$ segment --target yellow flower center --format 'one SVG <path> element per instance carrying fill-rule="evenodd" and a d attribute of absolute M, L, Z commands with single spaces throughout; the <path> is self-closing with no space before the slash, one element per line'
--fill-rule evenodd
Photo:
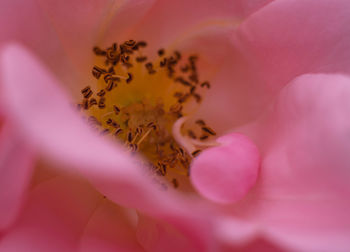
<path fill-rule="evenodd" d="M 88 115 L 87 120 L 91 126 L 105 135 L 117 138 L 132 152 L 139 152 L 147 158 L 148 162 L 144 164 L 154 176 L 164 177 L 173 184 L 176 189 L 180 184 L 173 174 L 189 176 L 189 169 L 192 158 L 199 154 L 206 145 L 200 144 L 216 134 L 201 118 L 189 127 L 182 125 L 179 130 L 181 134 L 196 142 L 199 147 L 190 152 L 182 147 L 175 139 L 173 132 L 174 125 L 193 113 L 202 100 L 205 90 L 211 88 L 208 81 L 200 82 L 196 64 L 198 59 L 197 55 L 182 55 L 177 51 L 168 53 L 163 49 L 158 49 L 158 55 L 151 61 L 148 56 L 143 53 L 142 49 L 147 46 L 147 42 L 130 40 L 119 45 L 115 43 L 104 51 L 96 46 L 93 50 L 97 57 L 97 62 L 92 71 L 93 76 L 98 80 L 95 88 L 88 86 L 81 90 L 83 97 L 82 102 L 78 104 L 79 108 L 85 110 Z"/>

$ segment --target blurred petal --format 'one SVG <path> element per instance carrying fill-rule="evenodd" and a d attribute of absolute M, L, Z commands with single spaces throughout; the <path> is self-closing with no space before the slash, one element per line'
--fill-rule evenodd
<path fill-rule="evenodd" d="M 0 251 L 16 251 L 20 252 L 29 251 L 76 251 L 79 240 L 91 216 L 103 197 L 95 191 L 85 182 L 74 179 L 55 178 L 42 183 L 35 187 L 29 195 L 28 200 L 17 222 L 2 238 L 0 242 Z"/>
<path fill-rule="evenodd" d="M 23 140 L 21 136 L 9 122 L 6 122 L 3 126 L 0 133 L 0 230 L 6 229 L 13 223 L 19 212 L 25 199 L 25 195 L 31 176 L 32 171 L 34 164 L 34 157 L 32 151 Z"/>
<path fill-rule="evenodd" d="M 131 221 L 129 220 L 127 211 L 119 207 L 107 199 L 105 199 L 95 210 L 88 222 L 81 238 L 79 252 L 90 252 L 101 251 L 105 252 L 126 251 L 143 251 L 138 243 L 136 239 L 136 228 L 131 225 Z"/>
<path fill-rule="evenodd" d="M 260 224 L 271 238 L 300 251 L 346 251 L 350 249 L 350 222 L 348 216 L 350 208 L 350 188 L 349 184 L 350 174 L 350 160 L 349 156 L 350 144 L 348 140 L 350 133 L 350 120 L 348 115 L 350 108 L 350 78 L 342 75 L 315 74 L 302 76 L 296 79 L 283 90 L 274 106 L 265 114 L 263 118 L 250 128 L 241 130 L 251 136 L 261 149 L 263 159 L 260 178 L 255 191 L 248 197 L 233 208 L 233 214 Z"/>

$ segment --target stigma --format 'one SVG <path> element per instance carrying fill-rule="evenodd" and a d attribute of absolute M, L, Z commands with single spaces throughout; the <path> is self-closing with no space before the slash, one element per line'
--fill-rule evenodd
<path fill-rule="evenodd" d="M 201 82 L 197 65 L 198 55 L 184 55 L 179 51 L 173 51 L 169 52 L 162 47 L 153 55 L 147 55 L 143 52 L 148 42 L 142 41 L 129 40 L 120 44 L 114 43 L 105 50 L 94 46 L 93 51 L 96 56 L 96 63 L 92 68 L 91 73 L 96 82 L 85 87 L 81 91 L 82 99 L 78 104 L 78 108 L 85 112 L 85 117 L 89 125 L 104 136 L 114 138 L 123 144 L 131 154 L 140 153 L 146 160 L 143 165 L 151 175 L 169 182 L 161 185 L 165 189 L 171 184 L 175 189 L 181 186 L 178 180 L 179 176 L 186 178 L 190 175 L 190 162 L 199 155 L 202 150 L 213 145 L 212 138 L 216 136 L 216 132 L 201 119 L 197 119 L 190 123 L 186 123 L 192 116 L 202 101 L 206 91 L 210 89 L 210 84 L 207 80 Z"/>

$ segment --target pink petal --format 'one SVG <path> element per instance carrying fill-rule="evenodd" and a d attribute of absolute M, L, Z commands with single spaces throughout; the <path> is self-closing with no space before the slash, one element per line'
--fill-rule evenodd
<path fill-rule="evenodd" d="M 8 122 L 2 127 L 0 134 L 0 230 L 3 230 L 7 228 L 13 223 L 19 212 L 25 198 L 25 192 L 28 186 L 31 176 L 32 170 L 34 163 L 34 159 L 31 148 L 23 141 L 20 134 L 16 131 L 15 127 Z"/>
<path fill-rule="evenodd" d="M 92 239 L 99 236 L 92 236 L 92 231 L 100 235 L 101 248 L 108 248 L 112 245 L 115 248 L 120 248 L 116 251 L 138 251 L 136 250 L 122 250 L 129 242 L 129 248 L 137 248 L 136 239 L 128 238 L 134 235 L 128 226 L 121 220 L 117 223 L 115 217 L 110 219 L 117 225 L 112 226 L 104 220 L 110 217 L 110 212 L 115 211 L 116 207 L 112 206 L 98 193 L 87 183 L 77 179 L 57 177 L 40 184 L 33 189 L 19 219 L 13 227 L 5 234 L 0 242 L 0 251 L 7 251 L 41 251 L 86 251 L 83 246 L 81 250 L 77 248 L 87 244 L 94 245 Z M 114 240 L 108 240 L 109 236 L 113 236 Z"/>
<path fill-rule="evenodd" d="M 260 224 L 270 237 L 284 245 L 291 247 L 299 251 L 346 251 L 350 249 L 350 243 L 348 238 L 350 234 L 350 222 L 348 216 L 350 205 L 349 169 L 350 165 L 349 153 L 350 149 L 350 143 L 348 139 L 350 124 L 348 113 L 350 106 L 350 78 L 340 75 L 313 74 L 301 76 L 289 84 L 281 93 L 278 99 L 262 119 L 253 126 L 242 130 L 256 141 L 262 151 L 263 159 L 260 178 L 255 191 L 233 209 L 233 214 Z"/>
<path fill-rule="evenodd" d="M 60 79 L 72 84 L 74 75 L 71 71 L 67 71 L 67 69 L 72 68 L 68 55 L 65 53 L 55 30 L 47 16 L 38 5 L 35 0 L 22 1 L 20 0 L 6 0 L 1 2 L 0 15 L 0 23 L 2 24 L 0 34 L 0 49 L 7 43 L 15 41 L 24 45 L 34 51 L 54 72 Z"/>
<path fill-rule="evenodd" d="M 350 59 L 350 46 L 348 34 L 348 24 L 350 20 L 349 10 L 350 6 L 350 2 L 345 0 L 336 1 L 328 0 L 309 0 L 303 1 L 284 0 L 273 2 L 250 17 L 240 26 L 239 30 L 233 39 L 234 44 L 244 55 L 251 65 L 252 69 L 252 74 L 258 75 L 261 79 L 260 84 L 269 87 L 273 93 L 297 76 L 304 73 L 313 72 L 349 72 Z"/>
<path fill-rule="evenodd" d="M 258 150 L 252 141 L 243 135 L 239 134 L 230 134 L 216 139 L 220 146 L 207 149 L 196 158 L 194 160 L 191 165 L 191 180 L 196 189 L 204 196 L 216 202 L 225 203 L 232 203 L 237 201 L 244 197 L 255 183 L 258 175 L 258 170 L 260 163 L 260 158 Z"/>
<path fill-rule="evenodd" d="M 160 47 L 169 45 L 177 40 L 181 39 L 192 32 L 194 33 L 204 27 L 218 22 L 223 24 L 228 23 L 233 23 L 243 19 L 265 5 L 272 1 L 272 0 L 236 1 L 225 0 L 215 1 L 206 0 L 199 3 L 193 0 L 188 1 L 184 0 L 177 1 L 167 0 L 157 1 L 157 2 L 144 19 L 135 29 L 132 34 L 134 34 L 139 38 L 147 39 L 150 43 Z"/>
<path fill-rule="evenodd" d="M 138 209 L 150 215 L 167 221 L 181 231 L 192 235 L 192 242 L 197 244 L 196 246 L 202 247 L 211 242 L 210 235 L 211 230 L 202 226 L 208 227 L 211 221 L 203 218 L 204 213 L 195 203 L 172 191 L 163 192 L 141 171 L 136 159 L 131 157 L 119 146 L 104 139 L 97 135 L 81 120 L 79 115 L 70 106 L 67 98 L 60 88 L 60 84 L 53 77 L 30 53 L 17 45 L 8 46 L 1 59 L 3 74 L 2 88 L 6 96 L 3 100 L 9 114 L 13 117 L 17 125 L 26 126 L 19 128 L 24 134 L 26 140 L 33 144 L 50 160 L 57 163 L 62 170 L 80 174 L 85 177 L 101 192 L 111 200 L 125 206 Z M 18 68 L 23 69 L 20 76 L 16 73 Z"/>

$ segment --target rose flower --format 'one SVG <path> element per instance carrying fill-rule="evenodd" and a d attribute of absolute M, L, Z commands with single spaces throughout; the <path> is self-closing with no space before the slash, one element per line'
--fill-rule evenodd
<path fill-rule="evenodd" d="M 1 3 L 0 60 L 0 251 L 296 251 L 350 251 L 350 182 L 350 115 L 350 45 L 349 40 L 350 2 L 345 0 L 253 0 L 187 1 L 151 0 L 101 1 L 5 0 Z"/>

